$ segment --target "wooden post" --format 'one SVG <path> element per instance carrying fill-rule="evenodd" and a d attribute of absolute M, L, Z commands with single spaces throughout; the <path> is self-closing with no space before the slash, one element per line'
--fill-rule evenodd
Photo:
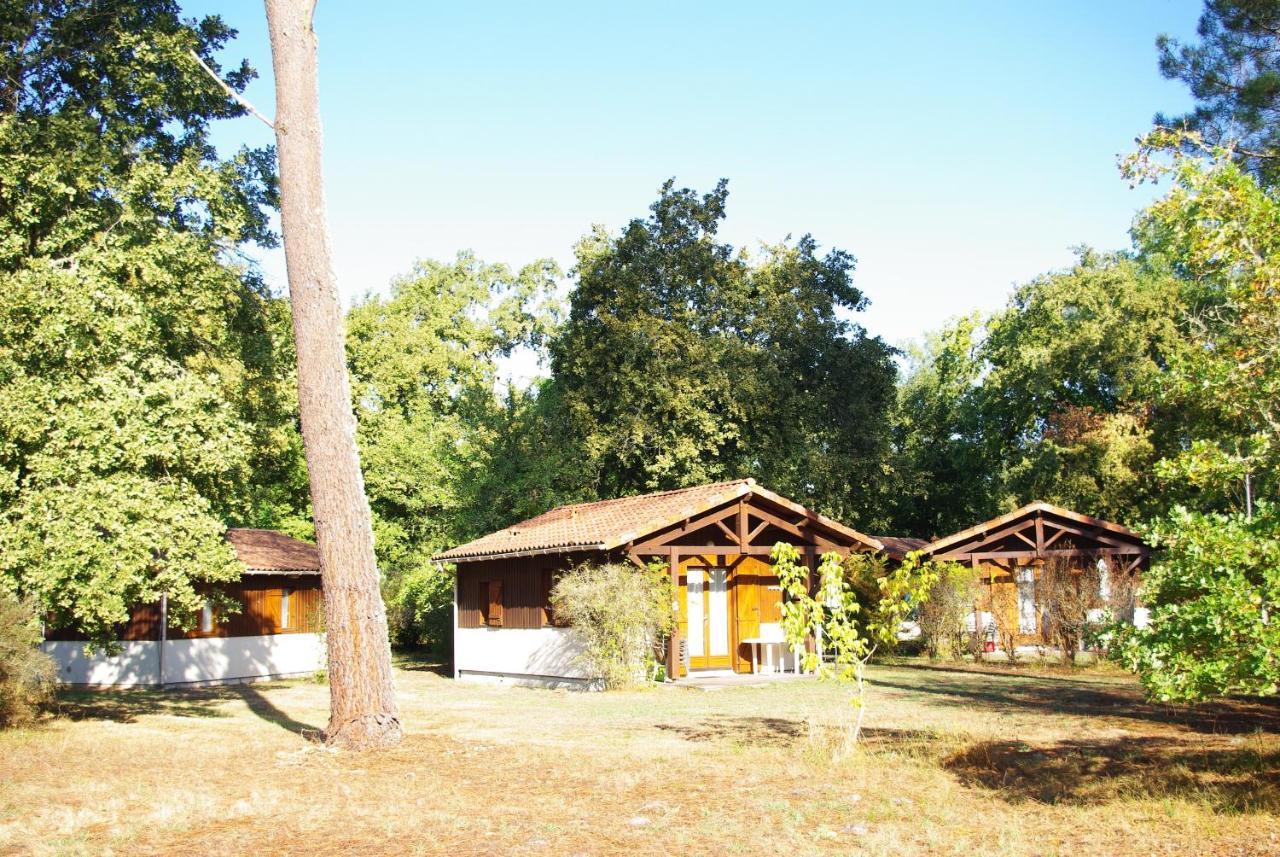
<path fill-rule="evenodd" d="M 167 593 L 162 593 L 159 606 L 160 616 L 160 625 L 158 639 L 158 687 L 163 689 L 165 685 L 164 678 L 164 653 L 167 640 L 167 618 L 168 614 L 167 603 Z"/>
<path fill-rule="evenodd" d="M 679 676 L 679 630 L 678 619 L 679 611 L 678 607 L 679 591 L 678 581 L 679 575 L 679 553 L 677 549 L 671 548 L 669 564 L 672 589 L 672 599 L 673 625 L 669 640 L 667 658 L 667 673 L 669 680 L 676 680 Z"/>

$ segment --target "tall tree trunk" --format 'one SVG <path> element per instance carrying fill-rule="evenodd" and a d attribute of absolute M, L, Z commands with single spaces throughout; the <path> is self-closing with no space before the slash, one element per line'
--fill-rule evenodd
<path fill-rule="evenodd" d="M 331 712 L 326 737 L 327 744 L 355 750 L 389 746 L 400 741 L 402 733 L 394 691 L 385 608 L 380 594 L 371 523 L 355 438 L 355 422 L 345 361 L 343 319 L 330 257 L 322 179 L 322 132 L 318 104 L 317 39 L 311 24 L 316 0 L 266 0 L 276 87 L 276 132 L 280 178 L 281 220 L 296 344 L 300 416 L 321 565 L 326 617 Z"/>

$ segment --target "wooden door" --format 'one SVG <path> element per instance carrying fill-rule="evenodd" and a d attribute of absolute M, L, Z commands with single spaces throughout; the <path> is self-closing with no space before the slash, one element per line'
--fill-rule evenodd
<path fill-rule="evenodd" d="M 731 665 L 728 583 L 728 569 L 721 567 L 688 568 L 686 578 L 687 647 L 690 670 L 709 669 L 728 669 Z"/>

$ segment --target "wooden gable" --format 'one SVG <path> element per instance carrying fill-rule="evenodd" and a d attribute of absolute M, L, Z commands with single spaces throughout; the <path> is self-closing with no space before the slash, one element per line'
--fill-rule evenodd
<path fill-rule="evenodd" d="M 1025 562 L 1052 557 L 1113 557 L 1122 559 L 1130 570 L 1137 568 L 1149 558 L 1150 550 L 1138 534 L 1119 524 L 1087 516 L 1046 503 L 1034 503 L 932 543 L 924 549 L 935 558 L 980 564 L 990 562 Z"/>
<path fill-rule="evenodd" d="M 680 554 L 686 556 L 768 556 L 776 543 L 782 541 L 813 553 L 864 551 L 880 550 L 882 546 L 873 539 L 768 492 L 758 491 L 745 494 L 634 539 L 621 546 L 632 559 L 638 562 L 645 556 Z"/>

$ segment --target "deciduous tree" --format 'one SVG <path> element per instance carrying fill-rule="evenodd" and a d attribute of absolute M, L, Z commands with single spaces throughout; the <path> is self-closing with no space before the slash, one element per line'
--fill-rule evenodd
<path fill-rule="evenodd" d="M 171 622 L 188 626 L 204 601 L 203 588 L 236 578 L 242 569 L 221 536 L 227 521 L 258 521 L 265 489 L 287 465 L 292 427 L 288 407 L 277 398 L 283 309 L 235 252 L 245 241 L 272 242 L 266 218 L 275 190 L 270 150 L 243 150 L 224 161 L 209 144 L 208 123 L 241 110 L 197 65 L 197 57 L 217 70 L 213 54 L 235 34 L 216 16 L 184 24 L 175 3 L 153 0 L 93 5 L 34 1 L 6 5 L 0 39 L 0 284 L 0 586 L 31 599 L 51 623 L 85 632 L 95 644 L 109 643 L 133 606 L 168 596 Z M 240 88 L 254 73 L 244 64 L 224 74 Z"/>

